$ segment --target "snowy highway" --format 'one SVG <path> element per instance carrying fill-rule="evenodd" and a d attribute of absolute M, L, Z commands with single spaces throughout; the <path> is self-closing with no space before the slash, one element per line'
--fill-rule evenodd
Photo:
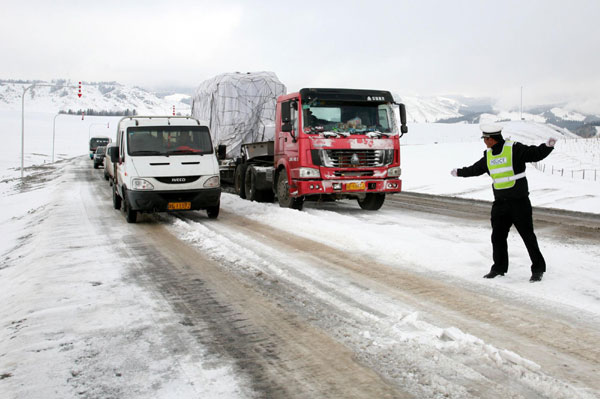
<path fill-rule="evenodd" d="M 354 202 L 310 204 L 301 213 L 272 204 L 249 202 L 224 193 L 220 218 L 210 221 L 203 212 L 141 215 L 137 224 L 127 224 L 121 212 L 112 209 L 110 186 L 84 156 L 31 171 L 31 177 L 9 195 L 17 208 L 4 232 L 11 249 L 0 265 L 5 307 L 0 317 L 4 330 L 0 345 L 0 393 L 9 398 L 86 397 L 146 397 L 303 398 L 307 397 L 408 398 L 520 398 L 592 398 L 600 396 L 599 370 L 600 308 L 596 267 L 600 258 L 598 225 L 579 226 L 568 212 L 554 222 L 540 214 L 536 232 L 549 262 L 549 271 L 541 284 L 530 284 L 526 252 L 515 233 L 509 240 L 512 263 L 507 276 L 490 281 L 480 278 L 489 268 L 489 220 L 483 202 L 465 208 L 464 201 L 406 194 L 391 198 L 380 212 L 365 212 Z"/>

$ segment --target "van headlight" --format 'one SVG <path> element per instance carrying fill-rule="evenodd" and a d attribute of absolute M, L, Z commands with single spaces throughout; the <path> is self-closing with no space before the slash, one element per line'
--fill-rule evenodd
<path fill-rule="evenodd" d="M 144 179 L 138 178 L 133 178 L 131 182 L 133 191 L 134 190 L 154 190 L 154 186 L 148 181 Z"/>
<path fill-rule="evenodd" d="M 393 167 L 388 169 L 388 177 L 399 177 L 401 174 L 401 167 Z"/>
<path fill-rule="evenodd" d="M 203 187 L 208 188 L 215 188 L 220 186 L 220 181 L 219 176 L 212 176 L 204 182 Z"/>
<path fill-rule="evenodd" d="M 299 169 L 299 177 L 302 178 L 320 178 L 320 173 L 319 169 L 303 167 Z"/>

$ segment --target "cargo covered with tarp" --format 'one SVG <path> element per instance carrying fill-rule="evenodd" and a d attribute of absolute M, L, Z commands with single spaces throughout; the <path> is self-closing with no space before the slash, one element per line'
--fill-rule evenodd
<path fill-rule="evenodd" d="M 242 144 L 273 140 L 276 110 L 276 101 L 277 97 L 286 93 L 286 88 L 273 72 L 250 72 L 248 73 L 228 73 L 222 74 L 201 83 L 193 96 L 192 111 L 192 116 L 209 125 L 211 136 L 215 146 L 226 145 L 227 158 L 239 157 Z"/>

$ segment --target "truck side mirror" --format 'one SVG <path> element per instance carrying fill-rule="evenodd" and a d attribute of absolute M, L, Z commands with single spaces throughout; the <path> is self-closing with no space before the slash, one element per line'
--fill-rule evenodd
<path fill-rule="evenodd" d="M 400 117 L 401 125 L 401 136 L 406 133 L 408 132 L 408 128 L 406 124 L 406 109 L 404 104 L 399 104 Z"/>
<path fill-rule="evenodd" d="M 288 119 L 286 122 L 285 120 L 281 128 L 282 133 L 283 132 L 289 132 L 291 133 L 293 129 L 292 126 L 291 122 Z"/>
<path fill-rule="evenodd" d="M 281 103 L 281 120 L 285 125 L 285 123 L 290 121 L 291 119 L 290 101 Z"/>
<path fill-rule="evenodd" d="M 219 144 L 217 148 L 217 155 L 218 159 L 225 159 L 226 157 L 226 145 L 222 144 Z"/>

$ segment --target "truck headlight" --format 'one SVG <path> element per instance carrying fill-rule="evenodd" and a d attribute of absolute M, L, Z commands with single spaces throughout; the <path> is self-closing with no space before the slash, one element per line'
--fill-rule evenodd
<path fill-rule="evenodd" d="M 393 163 L 394 159 L 394 150 L 392 149 L 385 149 L 384 152 L 383 164 L 386 165 Z"/>
<path fill-rule="evenodd" d="M 139 178 L 135 178 L 133 179 L 132 180 L 132 189 L 135 190 L 153 190 L 154 186 L 148 181 L 144 179 Z"/>
<path fill-rule="evenodd" d="M 299 169 L 299 177 L 302 178 L 320 178 L 320 173 L 319 169 L 313 168 L 308 168 L 304 167 Z"/>
<path fill-rule="evenodd" d="M 401 167 L 393 167 L 388 169 L 388 177 L 399 177 L 401 174 Z"/>
<path fill-rule="evenodd" d="M 208 188 L 215 188 L 220 186 L 220 183 L 219 176 L 212 176 L 204 182 L 203 187 Z"/>

